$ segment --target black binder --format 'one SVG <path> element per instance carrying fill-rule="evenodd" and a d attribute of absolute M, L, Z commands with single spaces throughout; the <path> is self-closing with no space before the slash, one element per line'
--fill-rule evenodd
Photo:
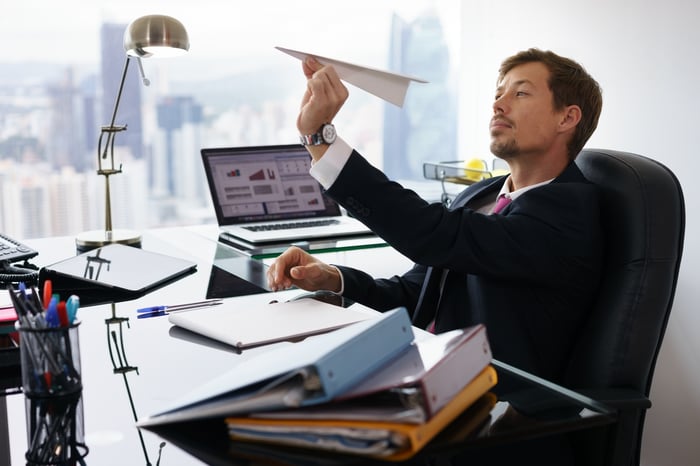
<path fill-rule="evenodd" d="M 81 254 L 42 268 L 39 273 L 40 290 L 46 280 L 51 280 L 53 292 L 60 294 L 62 299 L 66 299 L 69 295 L 74 294 L 80 298 L 81 306 L 134 299 L 186 275 L 196 271 L 196 263 L 191 261 L 120 244 L 111 244 Z"/>

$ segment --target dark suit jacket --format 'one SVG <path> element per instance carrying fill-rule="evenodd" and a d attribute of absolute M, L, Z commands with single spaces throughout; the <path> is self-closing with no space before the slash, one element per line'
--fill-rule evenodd
<path fill-rule="evenodd" d="M 354 151 L 328 194 L 416 265 L 402 276 L 376 280 L 364 272 L 341 266 L 345 285 L 344 296 L 382 311 L 404 306 L 412 313 L 414 325 L 424 327 L 436 316 L 436 332 L 485 323 L 495 358 L 554 381 L 559 380 L 574 340 L 597 292 L 601 273 L 603 244 L 599 215 L 599 196 L 597 188 L 586 180 L 573 162 L 552 183 L 529 190 L 514 201 L 499 215 L 485 215 L 465 207 L 470 201 L 487 196 L 494 199 L 506 177 L 491 178 L 470 186 L 457 197 L 449 209 L 438 203 L 429 204 L 413 192 L 389 180 Z M 441 278 L 445 270 L 449 270 L 441 292 Z"/>

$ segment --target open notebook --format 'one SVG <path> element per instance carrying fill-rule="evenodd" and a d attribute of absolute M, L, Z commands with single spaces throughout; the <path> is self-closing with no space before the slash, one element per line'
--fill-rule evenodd
<path fill-rule="evenodd" d="M 338 204 L 325 195 L 323 188 L 309 173 L 310 157 L 304 146 L 297 144 L 251 147 L 217 148 L 205 148 L 200 150 L 223 242 L 228 237 L 253 245 L 291 242 L 363 235 L 370 235 L 371 231 L 358 220 L 343 214 Z"/>

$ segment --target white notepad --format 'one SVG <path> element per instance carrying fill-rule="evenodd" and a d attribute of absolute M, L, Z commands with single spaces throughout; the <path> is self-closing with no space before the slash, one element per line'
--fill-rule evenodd
<path fill-rule="evenodd" d="M 287 340 L 294 340 L 307 336 L 322 333 L 349 325 L 353 323 L 377 317 L 379 313 L 357 303 L 346 308 L 309 298 L 277 303 L 269 303 L 269 298 L 263 295 L 254 295 L 246 299 L 238 298 L 218 306 L 173 313 L 168 316 L 169 321 L 175 325 L 240 349 Z"/>

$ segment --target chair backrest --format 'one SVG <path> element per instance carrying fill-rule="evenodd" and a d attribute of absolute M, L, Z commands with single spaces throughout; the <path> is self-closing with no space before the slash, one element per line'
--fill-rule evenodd
<path fill-rule="evenodd" d="M 571 388 L 630 388 L 648 397 L 654 368 L 673 302 L 683 247 L 685 224 L 685 208 L 682 190 L 676 177 L 667 167 L 651 159 L 635 154 L 609 150 L 585 149 L 575 161 L 586 177 L 601 188 L 603 221 L 607 239 L 606 264 L 601 291 L 572 357 L 566 382 Z"/>

